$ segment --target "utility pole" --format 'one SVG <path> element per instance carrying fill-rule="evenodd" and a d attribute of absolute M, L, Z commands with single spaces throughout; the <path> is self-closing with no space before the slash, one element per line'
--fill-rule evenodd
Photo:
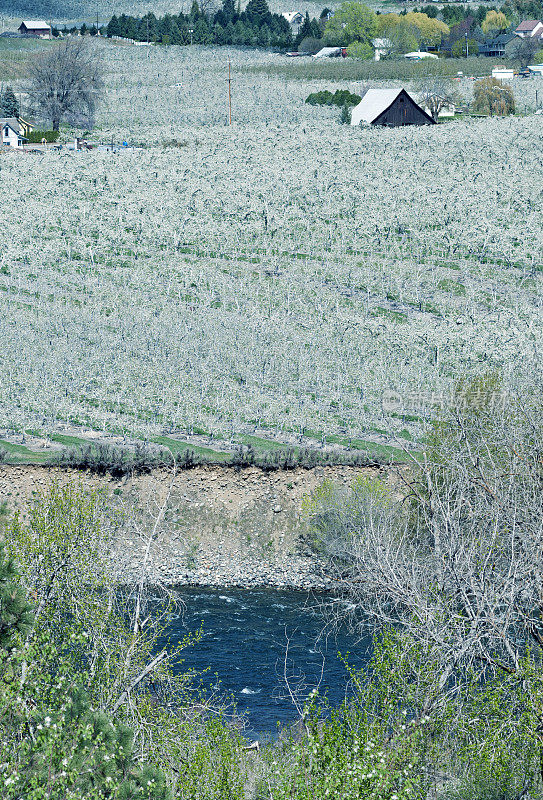
<path fill-rule="evenodd" d="M 229 125 L 233 124 L 232 123 L 232 114 L 231 91 L 231 63 L 229 57 L 228 62 L 228 90 L 229 112 Z"/>
<path fill-rule="evenodd" d="M 466 29 L 465 34 L 465 55 L 467 59 L 468 57 L 468 33 Z"/>

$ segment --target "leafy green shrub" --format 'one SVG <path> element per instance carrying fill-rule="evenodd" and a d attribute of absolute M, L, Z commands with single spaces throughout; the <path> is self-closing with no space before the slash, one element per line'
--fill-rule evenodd
<path fill-rule="evenodd" d="M 335 105 L 340 107 L 357 105 L 361 100 L 360 96 L 350 92 L 347 90 L 336 90 L 335 94 L 328 90 L 323 90 L 310 94 L 306 99 L 306 103 L 313 105 Z"/>
<path fill-rule="evenodd" d="M 39 130 L 33 130 L 28 133 L 27 138 L 29 143 L 41 143 L 44 138 L 48 143 L 52 143 L 57 141 L 59 137 L 60 133 L 59 131 Z"/>
<path fill-rule="evenodd" d="M 347 48 L 347 56 L 353 58 L 365 60 L 372 60 L 374 55 L 374 50 L 372 46 L 367 43 L 361 42 L 352 42 Z"/>
<path fill-rule="evenodd" d="M 312 93 L 306 98 L 305 102 L 311 105 L 330 105 L 332 101 L 333 95 L 329 90 L 322 90 L 318 92 Z"/>

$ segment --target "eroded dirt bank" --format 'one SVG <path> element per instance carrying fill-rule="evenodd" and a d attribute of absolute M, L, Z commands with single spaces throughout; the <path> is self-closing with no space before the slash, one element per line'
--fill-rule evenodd
<path fill-rule="evenodd" d="M 303 537 L 306 527 L 301 511 L 302 499 L 326 478 L 346 486 L 356 475 L 376 471 L 372 469 L 340 466 L 266 473 L 256 468 L 240 470 L 218 466 L 203 466 L 173 474 L 163 471 L 128 478 L 116 479 L 56 468 L 1 465 L 0 470 L 0 503 L 7 502 L 9 509 L 23 511 L 35 494 L 46 489 L 54 480 L 62 484 L 72 481 L 103 489 L 113 505 L 124 509 L 127 521 L 119 538 L 119 553 L 123 556 L 125 570 L 132 574 L 140 573 L 143 554 L 160 508 L 166 503 L 166 510 L 152 543 L 148 567 L 151 579 L 168 583 L 231 586 L 325 587 L 330 584 L 318 561 L 304 548 Z"/>

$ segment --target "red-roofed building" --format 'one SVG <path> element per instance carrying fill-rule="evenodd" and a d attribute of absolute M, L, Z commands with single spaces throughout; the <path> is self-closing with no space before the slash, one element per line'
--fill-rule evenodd
<path fill-rule="evenodd" d="M 541 38 L 543 34 L 543 22 L 536 20 L 528 20 L 520 23 L 515 30 L 514 33 L 521 38 L 535 38 L 533 37 Z"/>

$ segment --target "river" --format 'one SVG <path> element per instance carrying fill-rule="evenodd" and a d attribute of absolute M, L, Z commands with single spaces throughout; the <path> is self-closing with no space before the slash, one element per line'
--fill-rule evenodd
<path fill-rule="evenodd" d="M 327 692 L 332 703 L 339 703 L 344 698 L 349 676 L 337 653 L 349 654 L 349 662 L 356 667 L 362 666 L 368 659 L 368 640 L 357 641 L 357 637 L 345 629 L 324 635 L 325 622 L 317 607 L 331 596 L 318 592 L 286 591 L 267 589 L 210 589 L 181 587 L 178 591 L 184 607 L 181 614 L 172 618 L 167 635 L 172 643 L 180 641 L 186 633 L 203 627 L 203 635 L 199 643 L 183 650 L 183 669 L 207 670 L 202 679 L 206 686 L 216 686 L 234 698 L 238 712 L 246 716 L 248 736 L 269 737 L 277 734 L 278 726 L 284 726 L 296 721 L 297 713 L 286 689 L 284 680 L 286 651 L 288 646 L 286 673 L 293 688 L 306 684 L 305 694 L 318 683 L 322 673 L 320 692 Z"/>

